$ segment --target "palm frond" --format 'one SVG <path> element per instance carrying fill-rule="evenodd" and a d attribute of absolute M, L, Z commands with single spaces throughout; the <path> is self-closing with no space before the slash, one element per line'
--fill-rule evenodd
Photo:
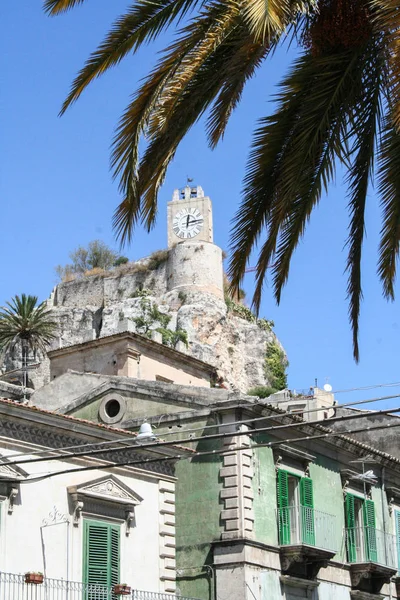
<path fill-rule="evenodd" d="M 291 228 L 292 238 L 284 238 L 280 251 L 285 258 L 285 264 L 275 272 L 275 295 L 279 299 L 282 286 L 286 280 L 291 255 L 301 236 L 312 207 L 319 200 L 322 180 L 326 185 L 333 174 L 331 161 L 333 151 L 337 156 L 342 153 L 336 125 L 348 88 L 357 60 L 351 53 L 345 53 L 341 56 L 320 58 L 305 55 L 299 59 L 286 79 L 282 82 L 278 108 L 274 115 L 262 121 L 262 127 L 257 130 L 247 169 L 243 202 L 235 218 L 232 238 L 234 243 L 229 272 L 234 289 L 240 285 L 248 259 L 263 229 L 267 227 L 267 239 L 262 248 L 257 265 L 257 285 L 253 303 L 257 309 L 260 302 L 263 282 L 266 271 L 273 259 L 281 227 L 286 224 L 286 234 Z M 291 216 L 293 224 L 285 222 Z"/>
<path fill-rule="evenodd" d="M 44 4 L 44 8 L 45 12 L 51 15 L 56 15 L 69 10 L 80 4 L 84 4 L 85 0 L 45 0 Z"/>
<path fill-rule="evenodd" d="M 182 36 L 169 50 L 169 54 L 157 67 L 148 81 L 126 111 L 114 141 L 113 160 L 114 174 L 121 177 L 120 187 L 125 196 L 114 216 L 114 229 L 123 244 L 130 239 L 136 222 L 140 218 L 145 221 L 148 228 L 152 226 L 156 213 L 157 192 L 163 180 L 166 169 L 175 152 L 176 147 L 173 143 L 167 151 L 168 142 L 164 141 L 171 138 L 170 120 L 174 123 L 179 131 L 185 119 L 179 112 L 186 111 L 190 100 L 197 100 L 199 94 L 205 101 L 206 97 L 199 90 L 198 81 L 203 81 L 204 70 L 208 73 L 213 86 L 219 88 L 221 77 L 221 69 L 228 52 L 232 52 L 231 38 L 236 32 L 235 26 L 238 15 L 234 2 L 227 2 L 223 5 L 217 5 L 204 13 L 202 19 L 198 19 L 183 30 Z M 136 173 L 138 141 L 143 130 L 150 141 L 155 140 L 161 151 L 167 150 L 160 163 L 154 158 L 158 151 L 150 144 L 148 151 L 152 157 L 150 171 L 146 166 L 147 160 L 145 156 L 138 172 Z M 208 69 L 208 62 L 215 59 L 216 66 L 214 73 Z M 215 91 L 207 103 L 207 107 L 215 95 Z M 145 197 L 144 206 L 141 196 Z"/>
<path fill-rule="evenodd" d="M 233 50 L 228 38 L 217 46 L 196 72 L 192 74 L 192 78 L 179 93 L 179 98 L 174 100 L 174 106 L 165 125 L 154 131 L 140 165 L 136 182 L 138 195 L 142 197 L 143 205 L 136 205 L 136 218 L 140 209 L 140 218 L 150 229 L 155 220 L 157 208 L 157 196 L 159 188 L 162 183 L 167 168 L 175 153 L 178 144 L 193 124 L 199 119 L 218 93 L 220 86 L 220 74 L 224 67 L 226 56 Z M 122 243 L 129 241 L 132 230 L 129 221 L 132 204 L 130 197 L 126 196 L 114 215 L 114 228 Z"/>
<path fill-rule="evenodd" d="M 117 19 L 104 40 L 91 55 L 73 82 L 69 93 L 63 104 L 60 114 L 64 113 L 70 105 L 76 101 L 88 85 L 96 78 L 104 74 L 107 70 L 116 65 L 130 52 L 135 53 L 141 45 L 154 39 L 175 20 L 183 18 L 188 11 L 203 3 L 205 0 L 154 0 L 150 2 L 146 0 L 137 0 L 126 13 Z"/>
<path fill-rule="evenodd" d="M 355 156 L 348 174 L 350 223 L 347 243 L 348 249 L 347 269 L 348 273 L 348 283 L 347 288 L 349 303 L 349 316 L 353 334 L 353 352 L 355 360 L 359 362 L 359 345 L 358 341 L 360 305 L 362 298 L 361 265 L 362 249 L 365 230 L 365 210 L 368 188 L 373 171 L 374 161 L 374 153 L 377 133 L 381 117 L 380 97 L 383 72 L 380 53 L 371 52 L 362 77 L 363 86 L 362 95 L 356 105 L 357 106 L 349 135 L 355 141 L 351 152 Z"/>
<path fill-rule="evenodd" d="M 270 37 L 284 32 L 290 20 L 294 21 L 298 14 L 308 12 L 312 3 L 308 2 L 288 0 L 246 0 L 241 3 L 241 8 L 245 22 L 247 23 L 252 34 L 255 39 L 262 42 L 266 42 L 272 38 Z"/>
<path fill-rule="evenodd" d="M 0 349 L 4 352 L 11 348 L 23 340 L 31 349 L 45 351 L 46 348 L 56 336 L 55 332 L 57 324 L 52 318 L 50 309 L 49 311 L 45 302 L 37 305 L 38 300 L 36 296 L 22 294 L 20 298 L 17 294 L 6 306 L 0 308 Z"/>
<path fill-rule="evenodd" d="M 245 39 L 242 37 L 237 40 L 235 51 L 230 59 L 225 66 L 225 71 L 224 78 L 221 82 L 221 89 L 208 119 L 207 126 L 207 132 L 210 145 L 213 149 L 223 136 L 230 117 L 232 113 L 240 101 L 244 87 L 247 82 L 255 73 L 257 69 L 262 63 L 273 47 L 273 44 L 266 45 L 259 41 L 254 42 L 253 36 L 247 35 Z"/>
<path fill-rule="evenodd" d="M 388 75 L 389 79 L 388 84 L 388 90 L 390 98 L 391 108 L 391 116 L 397 130 L 400 131 L 400 8 L 398 0 L 369 0 L 374 16 L 374 21 L 378 35 L 382 35 L 382 31 L 386 37 L 387 51 Z"/>
<path fill-rule="evenodd" d="M 381 232 L 381 239 L 379 252 L 378 273 L 382 282 L 384 293 L 387 298 L 394 299 L 394 283 L 396 278 L 397 264 L 400 248 L 400 134 L 396 129 L 389 116 L 386 121 L 386 127 L 384 132 L 379 155 L 379 190 L 383 212 L 383 224 Z"/>

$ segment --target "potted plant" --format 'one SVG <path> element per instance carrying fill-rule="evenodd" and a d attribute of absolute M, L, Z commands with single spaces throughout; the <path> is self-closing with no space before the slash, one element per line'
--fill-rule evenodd
<path fill-rule="evenodd" d="M 29 572 L 25 573 L 25 583 L 30 584 L 36 584 L 34 585 L 42 584 L 44 579 L 43 573 L 39 572 Z"/>
<path fill-rule="evenodd" d="M 113 592 L 116 595 L 122 596 L 125 595 L 130 595 L 131 593 L 131 587 L 124 583 L 122 583 L 114 585 Z"/>

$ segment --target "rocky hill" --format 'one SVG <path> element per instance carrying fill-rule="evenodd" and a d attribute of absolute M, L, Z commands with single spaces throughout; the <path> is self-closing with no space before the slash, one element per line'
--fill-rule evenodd
<path fill-rule="evenodd" d="M 181 350 L 216 367 L 220 378 L 218 384 L 245 392 L 256 386 L 280 387 L 276 381 L 280 364 L 282 373 L 286 357 L 272 329 L 272 324 L 264 319 L 258 320 L 244 305 L 218 298 L 214 294 L 188 288 L 168 291 L 168 251 L 161 251 L 135 263 L 129 263 L 109 272 L 97 273 L 59 284 L 52 293 L 48 303 L 58 324 L 58 338 L 52 347 L 67 346 L 130 329 L 172 345 Z M 31 380 L 36 389 L 49 380 L 48 358 L 44 358 L 38 368 L 31 371 Z"/>

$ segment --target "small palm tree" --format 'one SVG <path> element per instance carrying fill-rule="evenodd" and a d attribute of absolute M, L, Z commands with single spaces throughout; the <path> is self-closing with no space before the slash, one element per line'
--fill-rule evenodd
<path fill-rule="evenodd" d="M 20 298 L 17 294 L 10 302 L 5 303 L 7 306 L 0 308 L 0 350 L 4 353 L 15 348 L 16 345 L 20 345 L 22 354 L 23 380 L 24 388 L 27 384 L 27 372 L 29 351 L 38 351 L 45 352 L 50 343 L 55 337 L 56 322 L 51 317 L 51 311 L 47 310 L 45 301 L 37 306 L 38 298 L 34 296 L 22 294 Z"/>

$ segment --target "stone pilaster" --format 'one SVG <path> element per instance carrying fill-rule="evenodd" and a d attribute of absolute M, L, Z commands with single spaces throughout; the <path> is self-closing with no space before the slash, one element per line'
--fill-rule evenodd
<path fill-rule="evenodd" d="M 175 484 L 171 482 L 161 481 L 159 485 L 159 509 L 160 543 L 160 578 L 164 592 L 175 594 L 176 589 L 176 553 L 175 530 Z"/>
<path fill-rule="evenodd" d="M 233 436 L 225 439 L 224 445 L 226 450 L 233 450 L 223 456 L 223 465 L 220 470 L 220 476 L 223 482 L 223 488 L 220 495 L 225 507 L 221 510 L 221 519 L 224 523 L 224 530 L 222 534 L 222 539 L 252 538 L 253 534 L 254 515 L 253 508 L 253 494 L 252 481 L 253 477 L 252 454 L 250 439 L 246 436 Z M 240 446 L 240 451 L 233 449 Z"/>

